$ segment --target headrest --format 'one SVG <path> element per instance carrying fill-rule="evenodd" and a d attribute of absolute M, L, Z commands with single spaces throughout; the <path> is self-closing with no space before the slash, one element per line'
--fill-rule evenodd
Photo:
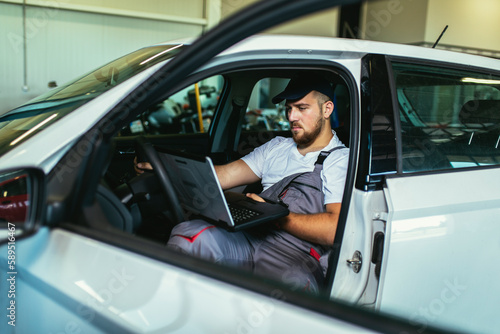
<path fill-rule="evenodd" d="M 460 122 L 467 126 L 469 124 L 481 124 L 485 126 L 487 125 L 500 125 L 500 100 L 471 100 L 464 104 L 460 112 L 459 117 Z"/>

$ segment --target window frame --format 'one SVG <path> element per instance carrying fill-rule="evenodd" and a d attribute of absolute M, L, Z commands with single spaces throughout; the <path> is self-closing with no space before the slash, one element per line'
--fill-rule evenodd
<path fill-rule="evenodd" d="M 494 165 L 473 166 L 456 168 L 434 169 L 418 171 L 403 171 L 403 151 L 401 125 L 400 114 L 399 110 L 395 79 L 393 71 L 393 63 L 402 63 L 410 65 L 425 66 L 437 68 L 442 68 L 453 71 L 462 71 L 470 73 L 477 73 L 483 75 L 488 75 L 500 77 L 500 70 L 488 69 L 482 67 L 471 65 L 453 63 L 431 60 L 418 59 L 407 57 L 388 56 L 387 59 L 390 65 L 389 71 L 393 89 L 392 92 L 395 108 L 394 113 L 399 129 L 397 136 L 398 175 L 407 175 L 431 173 L 439 173 L 459 171 L 474 170 L 478 168 L 500 168 L 500 164 Z"/>
<path fill-rule="evenodd" d="M 357 189 L 364 191 L 382 190 L 385 182 L 385 176 L 397 173 L 397 162 L 383 172 L 373 173 L 372 169 L 374 161 L 373 156 L 374 143 L 378 143 L 373 137 L 374 129 L 376 126 L 375 120 L 376 116 L 386 116 L 391 118 L 394 129 L 394 137 L 390 144 L 393 151 L 387 151 L 388 154 L 392 154 L 397 158 L 397 144 L 399 140 L 397 136 L 397 131 L 396 127 L 398 123 L 395 118 L 394 107 L 393 84 L 392 79 L 389 74 L 389 61 L 387 55 L 377 54 L 367 54 L 361 60 L 360 95 L 361 93 L 360 120 L 360 129 L 359 150 L 360 152 L 356 184 Z M 382 87 L 390 87 L 386 90 Z"/>
<path fill-rule="evenodd" d="M 430 170 L 415 171 L 403 172 L 403 150 L 402 141 L 401 124 L 396 86 L 393 68 L 393 63 L 402 63 L 412 65 L 444 68 L 449 70 L 464 71 L 472 73 L 475 72 L 482 75 L 491 75 L 500 77 L 500 70 L 491 69 L 478 66 L 433 60 L 399 56 L 369 54 L 363 58 L 362 63 L 364 72 L 362 74 L 362 114 L 363 116 L 361 124 L 361 150 L 365 149 L 369 154 L 369 161 L 365 161 L 361 155 L 360 160 L 360 172 L 357 184 L 357 188 L 366 191 L 383 189 L 384 181 L 386 177 L 458 172 L 477 169 L 500 168 L 500 165 L 489 165 Z M 370 143 L 370 138 L 373 134 L 373 117 L 379 113 L 380 106 L 375 104 L 373 100 L 373 93 L 367 90 L 373 89 L 373 85 L 375 78 L 379 80 L 375 83 L 382 86 L 387 85 L 390 89 L 390 99 L 392 107 L 392 113 L 395 131 L 395 146 L 396 164 L 395 168 L 385 170 L 384 172 L 374 173 L 371 170 L 373 163 L 373 142 Z M 378 59 L 379 65 L 385 62 L 386 68 L 385 67 L 386 78 L 374 77 L 370 70 L 370 62 L 374 59 Z M 371 82 L 370 87 L 363 87 L 363 80 Z M 363 175 L 368 176 L 363 179 Z"/>

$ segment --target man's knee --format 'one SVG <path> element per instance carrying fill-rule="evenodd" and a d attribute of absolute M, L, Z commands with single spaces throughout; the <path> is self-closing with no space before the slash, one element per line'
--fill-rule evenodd
<path fill-rule="evenodd" d="M 167 247 L 176 250 L 180 252 L 216 262 L 220 257 L 222 255 L 220 249 L 214 239 L 213 233 L 218 229 L 213 225 L 201 220 L 194 220 L 181 223 L 175 226 L 172 231 Z"/>
<path fill-rule="evenodd" d="M 210 228 L 215 228 L 215 226 L 201 220 L 193 220 L 184 222 L 177 225 L 172 229 L 171 235 L 169 243 L 173 240 L 185 240 L 188 244 L 199 243 L 203 243 L 203 239 L 205 239 L 208 233 L 206 233 Z"/>

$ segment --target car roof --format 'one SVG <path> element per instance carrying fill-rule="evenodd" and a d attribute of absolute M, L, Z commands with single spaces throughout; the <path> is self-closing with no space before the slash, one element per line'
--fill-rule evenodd
<path fill-rule="evenodd" d="M 261 34 L 252 36 L 245 39 L 221 53 L 219 56 L 223 56 L 249 52 L 258 53 L 265 53 L 274 51 L 285 51 L 287 56 L 292 56 L 297 57 L 303 50 L 310 56 L 317 52 L 341 52 L 345 58 L 361 58 L 367 54 L 379 54 L 397 57 L 410 57 L 418 59 L 437 61 L 470 65 L 500 70 L 500 59 L 447 50 L 412 45 L 356 39 L 333 37 L 290 35 Z M 197 39 L 195 37 L 172 40 L 157 44 L 162 45 L 182 44 L 187 45 L 191 44 Z"/>
<path fill-rule="evenodd" d="M 367 54 L 380 54 L 398 57 L 410 57 L 425 60 L 430 60 L 472 65 L 487 68 L 500 70 L 500 60 L 488 57 L 452 51 L 419 46 L 354 39 L 331 37 L 305 36 L 284 35 L 256 35 L 248 38 L 221 53 L 220 55 L 229 55 L 239 53 L 248 52 L 285 51 L 288 56 L 296 56 L 303 50 L 310 56 L 319 51 L 342 52 L 344 57 L 355 58 L 360 58 Z"/>

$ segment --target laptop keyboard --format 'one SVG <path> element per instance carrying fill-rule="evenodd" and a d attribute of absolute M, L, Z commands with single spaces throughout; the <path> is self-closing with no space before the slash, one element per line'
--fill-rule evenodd
<path fill-rule="evenodd" d="M 228 203 L 228 204 L 232 217 L 235 222 L 243 221 L 259 215 L 259 213 L 255 211 L 251 210 L 247 208 L 236 206 L 230 203 Z"/>

